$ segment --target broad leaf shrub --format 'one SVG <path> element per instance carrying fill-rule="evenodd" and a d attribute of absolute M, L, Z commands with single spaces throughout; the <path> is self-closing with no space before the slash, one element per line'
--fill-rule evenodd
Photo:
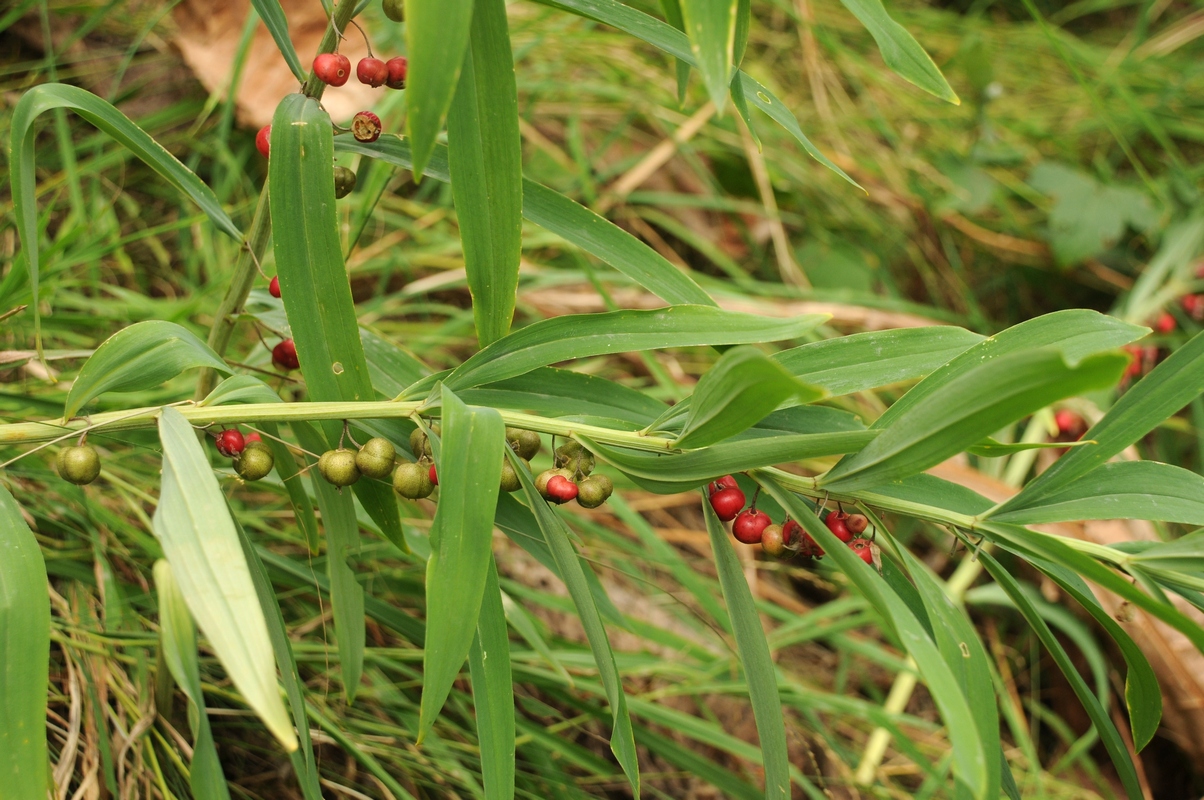
<path fill-rule="evenodd" d="M 349 66 L 331 58 L 357 7 L 340 3 L 309 75 L 289 42 L 285 17 L 275 0 L 254 3 L 304 91 L 283 98 L 258 143 L 269 160 L 267 183 L 251 227 L 242 232 L 199 177 L 109 103 L 76 87 L 50 83 L 26 91 L 16 106 L 10 140 L 12 196 L 33 297 L 39 297 L 39 237 L 34 164 L 35 121 L 47 110 L 71 110 L 131 151 L 240 246 L 240 255 L 206 343 L 174 321 L 139 321 L 114 334 L 89 357 L 71 386 L 61 418 L 0 424 L 0 444 L 56 446 L 61 477 L 99 492 L 110 478 L 88 436 L 156 432 L 163 465 L 151 523 L 162 558 L 154 563 L 160 685 L 177 684 L 191 709 L 190 789 L 196 797 L 229 797 L 206 712 L 196 634 L 221 663 L 235 694 L 274 736 L 307 800 L 321 793 L 311 725 L 340 743 L 339 723 L 309 704 L 272 578 L 298 570 L 237 523 L 207 451 L 209 437 L 248 483 L 274 474 L 283 483 L 308 550 L 325 553 L 325 574 L 310 576 L 328 596 L 341 691 L 348 703 L 381 672 L 365 660 L 365 618 L 421 647 L 420 700 L 411 723 L 416 748 L 441 748 L 440 714 L 468 715 L 476 724 L 475 756 L 484 797 L 515 797 L 521 721 L 516 715 L 515 680 L 546 680 L 512 657 L 509 628 L 542 654 L 571 688 L 572 678 L 500 583 L 490 544 L 497 527 L 563 581 L 591 650 L 598 682 L 576 687 L 610 728 L 610 749 L 633 794 L 641 793 L 640 746 L 694 770 L 733 795 L 748 796 L 749 783 L 667 746 L 636 721 L 686 724 L 647 701 L 626 696 L 607 628 L 622 625 L 558 504 L 606 504 L 614 481 L 656 493 L 698 491 L 723 600 L 698 598 L 735 650 L 760 739 L 760 754 L 723 745 L 762 764 L 765 798 L 814 787 L 789 761 L 779 672 L 725 520 L 738 538 L 781 558 L 818 559 L 845 576 L 931 694 L 949 741 L 949 790 L 979 799 L 1018 794 L 1003 748 L 995 670 L 961 602 L 965 587 L 982 569 L 1032 627 L 1082 703 L 1129 798 L 1142 794 L 1126 739 L 1140 751 L 1153 737 L 1162 713 L 1158 685 L 1142 653 L 1098 604 L 1086 581 L 1111 590 L 1204 648 L 1204 631 L 1173 604 L 1172 595 L 1204 609 L 1198 534 L 1163 544 L 1106 547 L 1035 530 L 1030 525 L 1117 517 L 1204 525 L 1204 479 L 1172 465 L 1114 458 L 1198 397 L 1204 387 L 1204 340 L 1196 336 L 1155 366 L 1132 357 L 1147 328 L 1095 312 L 1070 310 L 1042 316 L 988 338 L 950 325 L 822 338 L 820 315 L 778 319 L 725 311 L 687 274 L 599 214 L 522 175 L 517 95 L 505 2 L 497 0 L 408 0 L 387 15 L 406 19 L 406 88 L 405 136 L 363 111 L 346 131 L 319 104 L 324 89 L 344 83 Z M 355 181 L 335 172 L 335 153 L 349 153 L 452 185 L 480 352 L 441 371 L 359 326 L 335 204 Z M 50 628 L 42 553 L 10 491 L 0 490 L 0 798 L 43 798 L 52 785 L 44 728 Z M 809 142 L 791 111 L 740 68 L 748 33 L 749 2 L 688 0 L 664 4 L 672 25 L 614 0 L 545 0 L 544 4 L 621 30 L 677 59 L 680 77 L 696 67 L 714 106 L 733 109 L 753 131 L 769 117 L 822 163 L 844 174 Z M 666 307 L 557 317 L 512 330 L 523 219 L 556 234 L 663 300 Z M 1044 436 L 1004 443 L 992 436 L 1025 420 L 1038 435 L 1064 401 L 1122 386 L 1120 398 L 1090 427 L 1070 411 L 1058 412 L 1059 459 L 999 505 L 924 472 L 961 452 L 996 458 L 1044 446 Z M 1061 587 L 1114 638 L 1127 663 L 1125 733 L 1051 631 L 1046 614 L 1007 564 L 1023 563 Z M 688 347 L 721 352 L 688 398 L 672 405 L 613 381 L 571 370 L 585 358 Z M 425 620 L 417 620 L 376 598 L 347 560 L 359 550 L 361 528 L 377 533 L 388 552 L 424 563 Z M 925 51 L 877 2 L 848 2 L 897 74 L 943 100 L 959 100 Z M 884 513 L 933 523 L 964 544 L 965 586 L 944 585 L 882 523 Z M 284 395 L 225 352 L 244 313 L 273 336 L 263 343 L 275 368 L 304 382 Z M 198 376 L 195 400 L 87 414 L 100 395 L 150 390 L 187 372 Z M 907 381 L 919 381 L 868 427 L 824 402 Z M 248 308 L 248 296 L 269 248 L 276 271 L 269 298 Z M 349 748 L 394 797 L 411 794 L 368 753 Z M 424 534 L 403 522 L 431 507 L 413 502 L 428 496 L 436 509 Z M 614 512 L 643 537 L 642 520 L 616 499 Z M 360 65 L 360 79 L 376 85 L 377 64 Z M 469 694 L 455 689 L 467 661 Z"/>

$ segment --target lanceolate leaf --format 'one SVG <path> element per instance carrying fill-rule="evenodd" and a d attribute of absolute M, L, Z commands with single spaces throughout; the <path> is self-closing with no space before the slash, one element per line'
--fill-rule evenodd
<path fill-rule="evenodd" d="M 479 343 L 482 347 L 504 336 L 509 330 L 514 308 L 520 258 L 523 196 L 521 152 L 515 74 L 507 22 L 505 0 L 474 0 L 470 39 L 461 75 L 448 116 L 448 155 L 452 186 Z"/>
<path fill-rule="evenodd" d="M 712 101 L 720 113 L 725 109 L 728 85 L 733 65 L 736 23 L 738 0 L 681 0 L 681 6 L 686 32 L 689 36 L 691 50 Z"/>
<path fill-rule="evenodd" d="M 804 404 L 824 397 L 824 390 L 801 382 L 754 347 L 745 346 L 729 349 L 698 383 L 691 397 L 689 413 L 682 431 L 673 444 L 679 447 L 701 447 L 716 443 L 738 433 L 759 422 L 785 400 L 792 397 Z"/>
<path fill-rule="evenodd" d="M 161 410 L 159 430 L 163 451 L 161 497 L 154 516 L 154 528 L 187 606 L 237 689 L 285 748 L 292 752 L 299 744 L 277 689 L 274 659 L 265 622 L 233 522 L 220 487 L 191 425 L 175 409 L 168 407 Z"/>
<path fill-rule="evenodd" d="M 667 22 L 678 30 L 684 30 L 685 26 L 680 0 L 661 0 L 661 7 Z M 677 100 L 679 105 L 684 103 L 690 72 L 690 64 L 679 59 L 675 60 L 677 84 Z"/>
<path fill-rule="evenodd" d="M 468 45 L 471 18 L 473 14 L 473 0 L 405 0 L 406 40 L 408 59 L 406 99 L 408 137 L 414 144 L 413 175 L 420 178 L 435 146 L 436 139 L 452 101 Z"/>
<path fill-rule="evenodd" d="M 289 34 L 288 23 L 279 0 L 251 0 L 252 4 L 263 23 L 272 36 L 280 52 L 295 78 L 303 83 L 308 77 L 295 50 Z"/>
<path fill-rule="evenodd" d="M 160 646 L 166 664 L 172 676 L 187 698 L 189 705 L 188 715 L 193 739 L 193 756 L 189 769 L 189 782 L 193 796 L 200 800 L 221 800 L 229 797 L 229 790 L 221 768 L 210 727 L 201 687 L 195 630 L 192 618 L 174 580 L 168 562 L 161 559 L 155 563 L 153 570 L 159 601 Z"/>
<path fill-rule="evenodd" d="M 574 602 L 593 655 L 612 713 L 611 749 L 630 782 L 636 797 L 640 797 L 640 783 L 637 752 L 626 698 L 612 650 L 580 560 L 570 541 L 570 534 L 565 524 L 551 509 L 535 488 L 532 477 L 509 447 L 504 452 L 520 479 L 527 501 L 559 569 L 559 573 Z"/>
<path fill-rule="evenodd" d="M 213 192 L 190 170 L 111 104 L 80 88 L 62 84 L 53 83 L 37 86 L 25 92 L 17 103 L 12 113 L 8 158 L 10 181 L 17 230 L 30 275 L 36 333 L 40 346 L 38 221 L 35 195 L 34 122 L 44 112 L 55 109 L 70 109 L 127 148 L 199 206 L 219 230 L 238 241 L 242 239 L 241 233 L 223 209 Z"/>
<path fill-rule="evenodd" d="M 228 374 L 232 371 L 216 353 L 190 331 L 175 323 L 157 320 L 136 323 L 118 332 L 106 340 L 85 363 L 69 391 L 64 410 L 64 418 L 72 418 L 88 403 L 106 391 L 128 392 L 151 388 L 165 382 L 190 369 L 208 367 Z"/>
<path fill-rule="evenodd" d="M 719 579 L 730 616 L 737 647 L 746 679 L 764 761 L 766 798 L 787 798 L 791 796 L 788 752 L 781 700 L 778 692 L 776 671 L 757 609 L 745 578 L 744 569 L 731 544 L 728 534 L 708 503 L 702 502 L 703 509 Z"/>
<path fill-rule="evenodd" d="M 345 267 L 335 211 L 331 119 L 316 101 L 296 93 L 282 99 L 273 119 L 269 179 L 274 248 L 282 297 L 310 399 L 317 401 L 363 401 L 376 399 L 361 341 L 350 286 Z M 404 542 L 395 498 L 387 485 L 373 481 L 360 481 L 354 487 L 355 494 L 390 541 Z M 323 426 L 328 444 L 333 445 L 341 431 L 335 422 Z"/>
<path fill-rule="evenodd" d="M 442 393 L 442 439 L 437 461 L 439 480 L 439 501 L 431 532 L 431 555 L 427 563 L 427 624 L 423 664 L 424 675 L 418 741 L 430 730 L 468 654 L 476 630 L 470 622 L 479 616 L 491 558 L 491 538 L 505 446 L 505 426 L 495 410 L 467 406 L 444 385 Z"/>
<path fill-rule="evenodd" d="M 46 730 L 50 611 L 46 572 L 40 546 L 24 520 L 17 504 L 4 485 L 0 483 L 0 786 L 14 798 L 46 798 L 50 788 L 49 761 Z"/>
<path fill-rule="evenodd" d="M 943 100 L 960 105 L 960 100 L 925 50 L 906 29 L 891 18 L 880 0 L 840 0 L 843 4 L 866 28 L 874 38 L 887 66 L 908 81 Z"/>
<path fill-rule="evenodd" d="M 514 797 L 515 765 L 515 708 L 506 617 L 495 564 L 490 557 L 476 634 L 469 652 L 469 663 L 481 756 L 482 778 L 487 800 L 507 800 Z"/>
<path fill-rule="evenodd" d="M 1059 399 L 1088 391 L 1115 386 L 1127 364 L 1127 358 L 1119 353 L 1106 353 L 1086 358 L 1074 366 L 1067 365 L 1062 351 L 1052 348 L 1013 353 L 972 368 L 943 386 L 942 392 L 894 419 L 871 444 L 855 455 L 842 461 L 820 480 L 822 485 L 835 491 L 853 491 L 917 474 L 968 448 L 1002 427 Z"/>
<path fill-rule="evenodd" d="M 645 426 L 666 410 L 664 404 L 642 392 L 603 378 L 566 370 L 550 368 L 538 368 L 524 375 L 462 391 L 458 394 L 467 403 L 502 408 L 528 411 L 551 417 L 582 416 L 604 417 L 625 421 L 637 426 Z"/>
<path fill-rule="evenodd" d="M 650 247 L 599 215 L 561 194 L 528 179 L 523 178 L 523 216 L 611 266 L 669 303 L 715 305 L 714 301 L 690 278 Z M 383 136 L 372 144 L 359 143 L 349 137 L 337 137 L 335 144 L 337 151 L 357 153 L 406 168 L 412 165 L 410 146 L 396 136 Z M 426 168 L 426 175 L 442 181 L 450 181 L 446 147 L 437 145 Z"/>

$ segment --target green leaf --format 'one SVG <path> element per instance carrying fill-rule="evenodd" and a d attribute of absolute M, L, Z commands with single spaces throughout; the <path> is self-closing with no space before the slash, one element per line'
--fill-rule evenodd
<path fill-rule="evenodd" d="M 515 767 L 515 709 L 506 618 L 495 563 L 490 556 L 476 633 L 468 656 L 481 757 L 482 779 L 487 800 L 507 800 L 514 797 Z"/>
<path fill-rule="evenodd" d="M 996 458 L 1020 452 L 1037 449 L 1048 449 L 1061 450 L 1086 445 L 1087 441 L 1065 442 L 1014 442 L 1010 443 L 1000 442 L 990 436 L 975 445 L 967 448 L 966 452 L 984 458 Z"/>
<path fill-rule="evenodd" d="M 423 684 L 418 742 L 430 730 L 452 687 L 472 644 L 475 628 L 462 622 L 479 618 L 491 556 L 491 535 L 500 482 L 505 438 L 502 418 L 492 409 L 466 406 L 444 383 L 442 390 L 442 439 L 437 461 L 440 499 L 430 533 L 431 551 L 426 574 L 427 625 L 423 663 Z"/>
<path fill-rule="evenodd" d="M 933 326 L 861 333 L 804 345 L 775 354 L 774 359 L 790 372 L 806 382 L 824 387 L 832 396 L 841 396 L 923 377 L 984 340 L 983 336 L 955 326 Z"/>
<path fill-rule="evenodd" d="M 0 784 L 12 798 L 46 798 L 51 787 L 46 729 L 50 650 L 49 634 L 50 612 L 46 570 L 39 544 L 23 518 L 19 506 L 4 485 L 0 483 Z"/>
<path fill-rule="evenodd" d="M 1067 363 L 1063 351 L 1053 348 L 1015 352 L 969 369 L 944 385 L 940 394 L 896 417 L 866 449 L 838 463 L 819 483 L 835 492 L 854 491 L 919 473 L 962 451 L 1010 423 L 1063 398 L 1095 389 L 1113 387 L 1126 369 L 1128 358 L 1116 352 L 1087 357 L 1074 366 Z"/>
<path fill-rule="evenodd" d="M 198 407 L 211 407 L 229 404 L 253 404 L 283 402 L 278 394 L 260 379 L 251 375 L 238 374 L 230 376 L 222 381 L 202 400 L 198 403 Z"/>
<path fill-rule="evenodd" d="M 706 306 L 674 306 L 655 310 L 630 310 L 584 315 L 568 315 L 540 321 L 519 330 L 483 349 L 463 363 L 443 380 L 450 388 L 461 389 L 508 379 L 556 362 L 605 354 L 678 347 L 775 341 L 797 337 L 824 321 L 825 315 L 805 315 L 787 320 L 767 318 L 757 315 L 723 311 Z M 407 390 L 407 397 L 422 394 L 428 388 L 421 383 Z"/>
<path fill-rule="evenodd" d="M 396 397 L 409 385 L 431 374 L 432 370 L 400 346 L 362 327 L 360 333 L 361 342 L 367 361 L 373 387 L 381 394 L 388 398 Z"/>
<path fill-rule="evenodd" d="M 168 562 L 161 559 L 154 564 L 153 572 L 159 603 L 160 645 L 163 658 L 172 676 L 187 698 L 189 705 L 188 716 L 193 739 L 193 756 L 189 769 L 189 782 L 193 796 L 199 800 L 221 800 L 230 796 L 217 754 L 204 702 L 200 679 L 195 628 L 184 600 L 175 582 Z"/>
<path fill-rule="evenodd" d="M 1171 465 L 1145 461 L 1106 463 L 1058 491 L 1047 495 L 1039 503 L 992 515 L 996 520 L 1025 525 L 1069 521 L 1108 519 L 1141 519 L 1204 525 L 1204 478 L 1188 470 Z"/>
<path fill-rule="evenodd" d="M 668 302 L 675 304 L 716 305 L 710 296 L 683 272 L 646 244 L 594 212 L 559 193 L 528 179 L 523 178 L 523 216 L 601 260 Z M 357 153 L 405 168 L 412 165 L 410 146 L 398 137 L 383 136 L 374 143 L 359 143 L 349 137 L 338 137 L 335 143 L 336 151 Z M 450 180 L 446 148 L 438 144 L 426 168 L 426 175 L 445 182 Z"/>
<path fill-rule="evenodd" d="M 155 387 L 190 369 L 208 367 L 228 374 L 232 371 L 216 353 L 190 331 L 175 323 L 157 320 L 148 320 L 131 325 L 109 337 L 86 361 L 72 385 L 65 404 L 64 419 L 73 417 L 86 405 L 105 391 L 128 392 Z"/>
<path fill-rule="evenodd" d="M 803 383 L 754 347 L 746 346 L 729 349 L 699 381 L 690 399 L 689 413 L 682 431 L 674 442 L 677 447 L 702 447 L 721 441 L 754 425 L 790 397 L 801 403 L 808 403 L 824 397 L 823 389 Z"/>
<path fill-rule="evenodd" d="M 80 88 L 63 84 L 51 83 L 33 87 L 24 93 L 13 109 L 8 158 L 11 192 L 17 229 L 30 277 L 37 344 L 41 348 L 39 299 L 39 246 L 35 183 L 35 141 L 34 120 L 46 111 L 65 108 L 70 109 L 125 147 L 164 178 L 178 191 L 194 201 L 219 230 L 236 240 L 242 241 L 242 234 L 222 208 L 214 193 L 190 170 L 111 104 Z"/>
<path fill-rule="evenodd" d="M 719 476 L 764 466 L 859 451 L 879 435 L 873 431 L 844 431 L 834 433 L 812 434 L 792 434 L 735 441 L 684 453 L 657 455 L 603 445 L 583 436 L 578 437 L 583 444 L 600 458 L 631 477 L 650 491 L 669 493 L 691 489 Z"/>
<path fill-rule="evenodd" d="M 680 0 L 661 0 L 661 7 L 667 22 L 675 28 L 684 31 L 685 26 L 683 14 L 681 9 Z M 690 64 L 680 59 L 675 59 L 677 86 L 677 101 L 679 106 L 684 104 L 690 71 Z"/>
<path fill-rule="evenodd" d="M 505 448 L 505 454 L 520 479 L 530 508 L 544 537 L 547 548 L 552 552 L 560 575 L 573 600 L 593 655 L 612 714 L 611 749 L 627 777 L 637 798 L 641 795 L 638 759 L 627 702 L 614 656 L 585 572 L 577 553 L 570 541 L 570 534 L 563 520 L 552 511 L 536 489 L 531 475 L 510 448 Z"/>
<path fill-rule="evenodd" d="M 988 756 L 996 758 L 996 752 L 986 750 L 973 712 L 955 677 L 932 638 L 906 602 L 869 566 L 843 544 L 819 519 L 807 504 L 767 476 L 757 474 L 756 479 L 770 496 L 784 508 L 824 550 L 826 554 L 887 622 L 899 641 L 915 662 L 918 671 L 927 686 L 948 731 L 948 738 L 952 748 L 954 775 L 976 800 L 987 800 L 991 770 L 987 762 Z"/>
<path fill-rule="evenodd" d="M 329 117 L 316 100 L 295 93 L 282 99 L 273 118 L 269 178 L 274 251 L 283 300 L 309 397 L 316 401 L 368 401 L 376 398 L 363 348 L 341 244 L 334 197 L 332 127 Z M 356 495 L 390 542 L 405 543 L 395 498 L 386 483 L 362 480 L 353 487 Z M 328 445 L 334 443 L 341 432 L 336 422 L 323 425 Z"/>
<path fill-rule="evenodd" d="M 1054 465 L 1033 480 L 1018 494 L 1002 505 L 996 513 L 1010 512 L 1043 504 L 1050 497 L 1099 467 L 1199 396 L 1204 385 L 1204 336 L 1197 335 L 1173 352 L 1143 379 L 1126 391 L 1104 417 L 1082 437 L 1095 443 L 1075 449 L 1058 459 Z"/>
<path fill-rule="evenodd" d="M 711 99 L 720 114 L 726 105 L 728 87 L 733 67 L 736 24 L 738 0 L 680 0 L 685 32 L 689 35 L 691 52 Z"/>
<path fill-rule="evenodd" d="M 301 63 L 289 35 L 288 22 L 279 0 L 251 0 L 252 5 L 272 37 L 294 77 L 300 82 L 305 82 L 308 75 Z"/>
<path fill-rule="evenodd" d="M 1071 686 L 1095 727 L 1116 768 L 1126 792 L 1132 800 L 1140 800 L 1143 795 L 1136 771 L 1126 747 L 1107 712 L 1083 679 L 1075 665 L 1038 611 L 1013 577 L 988 553 L 980 551 L 978 557 L 992 577 L 1002 586 L 1024 616 Z"/>
<path fill-rule="evenodd" d="M 163 451 L 161 497 L 153 518 L 154 529 L 188 607 L 235 686 L 288 752 L 297 748 L 298 742 L 279 694 L 267 628 L 224 496 L 193 428 L 176 409 L 166 406 L 160 413 L 159 430 Z"/>
<path fill-rule="evenodd" d="M 747 681 L 749 694 L 764 761 L 766 798 L 787 798 L 791 796 L 788 752 L 781 700 L 778 692 L 776 671 L 758 612 L 745 578 L 744 569 L 731 544 L 728 534 L 705 499 L 702 505 L 720 584 L 730 616 L 737 648 Z"/>
<path fill-rule="evenodd" d="M 538 368 L 517 377 L 461 391 L 459 395 L 466 403 L 527 411 L 551 417 L 582 416 L 604 417 L 628 422 L 635 426 L 645 426 L 666 410 L 664 404 L 642 392 L 603 378 L 582 373 L 552 368 Z"/>
<path fill-rule="evenodd" d="M 413 174 L 417 180 L 422 176 L 453 98 L 469 41 L 473 0 L 405 0 L 405 30 L 408 65 L 406 94 L 407 134 L 414 147 Z"/>
<path fill-rule="evenodd" d="M 473 5 L 470 39 L 458 85 L 448 115 L 448 158 L 454 198 L 479 344 L 485 346 L 507 334 L 513 317 L 520 262 L 523 194 L 521 141 L 518 122 L 517 90 L 504 0 L 477 0 Z"/>
<path fill-rule="evenodd" d="M 906 80 L 941 99 L 960 105 L 960 100 L 929 55 L 910 33 L 890 17 L 880 0 L 841 0 L 842 4 L 852 13 L 873 36 L 887 66 Z"/>

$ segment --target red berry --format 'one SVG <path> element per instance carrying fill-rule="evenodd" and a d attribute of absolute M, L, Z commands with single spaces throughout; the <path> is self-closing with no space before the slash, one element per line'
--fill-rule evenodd
<path fill-rule="evenodd" d="M 791 548 L 796 546 L 803 541 L 804 532 L 800 524 L 792 519 L 787 518 L 783 524 L 783 540 L 786 547 Z"/>
<path fill-rule="evenodd" d="M 1080 437 L 1086 430 L 1086 425 L 1082 418 L 1077 414 L 1067 409 L 1061 409 L 1055 413 L 1055 424 L 1058 430 L 1060 436 L 1076 439 Z"/>
<path fill-rule="evenodd" d="M 273 276 L 269 284 L 269 293 L 276 298 L 281 298 L 280 286 L 278 276 Z"/>
<path fill-rule="evenodd" d="M 851 514 L 846 521 L 846 526 L 851 533 L 855 536 L 859 536 L 868 528 L 869 522 L 865 516 L 860 514 Z"/>
<path fill-rule="evenodd" d="M 374 87 L 378 87 L 384 84 L 388 78 L 388 68 L 382 60 L 372 57 L 368 57 L 360 60 L 357 65 L 356 70 L 357 79 L 362 83 Z"/>
<path fill-rule="evenodd" d="M 314 74 L 322 81 L 331 86 L 339 87 L 346 83 L 350 75 L 351 68 L 349 59 L 345 56 L 335 53 L 320 54 L 314 59 L 313 66 Z"/>
<path fill-rule="evenodd" d="M 817 558 L 821 558 L 825 555 L 825 551 L 814 540 L 809 534 L 803 532 L 800 546 L 798 552 L 805 556 Z"/>
<path fill-rule="evenodd" d="M 428 477 L 431 483 L 432 484 L 437 486 L 439 483 L 435 464 L 431 464 L 428 471 Z"/>
<path fill-rule="evenodd" d="M 250 444 L 254 442 L 258 443 L 262 443 L 261 434 L 254 432 L 247 434 L 244 438 L 246 444 Z"/>
<path fill-rule="evenodd" d="M 745 494 L 738 488 L 728 488 L 717 492 L 710 497 L 710 503 L 715 513 L 721 521 L 728 521 L 734 519 L 744 506 L 746 502 Z"/>
<path fill-rule="evenodd" d="M 272 361 L 274 365 L 286 371 L 299 368 L 299 362 L 296 347 L 294 340 L 290 338 L 281 341 L 272 349 Z"/>
<path fill-rule="evenodd" d="M 269 157 L 270 143 L 270 137 L 271 125 L 266 125 L 259 130 L 256 137 L 256 147 L 263 157 Z"/>
<path fill-rule="evenodd" d="M 1162 312 L 1158 317 L 1154 324 L 1154 329 L 1161 334 L 1168 334 L 1175 330 L 1176 326 L 1176 320 L 1172 315 L 1166 312 Z"/>
<path fill-rule="evenodd" d="M 574 483 L 562 475 L 554 475 L 548 481 L 546 489 L 549 497 L 557 503 L 565 503 L 577 497 L 579 492 L 579 487 Z"/>
<path fill-rule="evenodd" d="M 873 554 L 872 545 L 868 540 L 859 538 L 848 542 L 848 547 L 867 564 L 873 565 Z"/>
<path fill-rule="evenodd" d="M 712 495 L 725 489 L 729 489 L 738 488 L 738 484 L 733 476 L 727 475 L 715 481 L 708 485 L 708 493 Z"/>
<path fill-rule="evenodd" d="M 733 534 L 738 541 L 747 544 L 755 544 L 761 541 L 763 531 L 771 522 L 770 515 L 754 509 L 741 512 L 736 518 L 732 528 Z"/>
<path fill-rule="evenodd" d="M 357 141 L 368 143 L 375 141 L 379 138 L 382 128 L 381 120 L 375 113 L 368 111 L 362 111 L 355 114 L 351 123 L 352 134 Z"/>
<path fill-rule="evenodd" d="M 842 541 L 847 543 L 854 537 L 849 530 L 846 523 L 849 517 L 845 512 L 838 510 L 829 513 L 825 520 L 825 524 L 834 535 Z"/>
<path fill-rule="evenodd" d="M 1189 294 L 1180 298 L 1180 303 L 1185 312 L 1195 319 L 1200 319 L 1204 314 L 1204 295 L 1198 294 Z"/>
<path fill-rule="evenodd" d="M 405 89 L 406 81 L 408 67 L 408 63 L 406 57 L 396 57 L 390 59 L 386 62 L 387 78 L 384 84 L 391 89 Z"/>
<path fill-rule="evenodd" d="M 223 455 L 230 457 L 240 454 L 245 449 L 245 441 L 243 436 L 237 429 L 228 429 L 220 433 L 216 440 L 216 445 L 219 452 Z"/>

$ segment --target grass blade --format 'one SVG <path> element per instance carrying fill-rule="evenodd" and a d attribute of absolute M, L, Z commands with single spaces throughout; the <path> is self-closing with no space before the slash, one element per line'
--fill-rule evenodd
<path fill-rule="evenodd" d="M 506 618 L 495 564 L 491 556 L 489 563 L 476 633 L 469 654 L 469 664 L 481 757 L 481 767 L 486 800 L 507 800 L 515 795 L 515 736 L 514 699 Z"/>
<path fill-rule="evenodd" d="M 288 21 L 278 0 L 251 0 L 252 5 L 272 37 L 294 77 L 301 82 L 305 82 L 308 76 L 306 71 L 302 65 L 291 40 L 288 28 Z"/>
<path fill-rule="evenodd" d="M 961 101 L 928 54 L 909 32 L 890 17 L 880 0 L 841 0 L 842 4 L 853 14 L 872 35 L 888 67 L 909 82 L 941 99 L 959 106 Z"/>
<path fill-rule="evenodd" d="M 738 0 L 680 0 L 685 32 L 689 35 L 691 50 L 711 100 L 721 114 L 725 109 L 730 78 L 733 67 Z"/>
<path fill-rule="evenodd" d="M 468 45 L 473 5 L 472 0 L 405 0 L 406 42 L 409 62 L 406 89 L 407 133 L 414 149 L 413 176 L 420 178 L 435 147 L 436 139 L 453 98 Z"/>

